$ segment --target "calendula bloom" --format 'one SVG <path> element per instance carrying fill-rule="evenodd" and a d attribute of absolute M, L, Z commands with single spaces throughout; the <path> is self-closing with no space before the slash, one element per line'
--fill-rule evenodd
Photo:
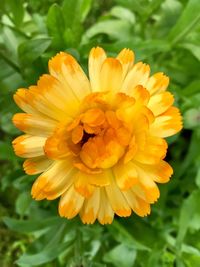
<path fill-rule="evenodd" d="M 150 66 L 141 62 L 134 64 L 134 53 L 128 49 L 123 49 L 115 58 L 107 57 L 105 52 L 102 48 L 98 47 L 92 49 L 89 56 L 89 80 L 75 59 L 69 54 L 62 52 L 58 54 L 49 61 L 49 74 L 42 75 L 36 86 L 31 86 L 27 89 L 19 89 L 14 96 L 15 103 L 25 112 L 14 115 L 13 120 L 16 127 L 26 133 L 13 141 L 14 150 L 17 155 L 26 159 L 23 166 L 26 173 L 31 175 L 41 173 L 32 186 L 32 195 L 34 199 L 39 200 L 46 199 L 51 200 L 60 197 L 59 208 L 59 215 L 70 219 L 79 214 L 83 223 L 93 223 L 97 219 L 102 224 L 111 223 L 115 214 L 122 217 L 130 216 L 132 211 L 141 217 L 150 214 L 150 204 L 155 202 L 159 197 L 159 190 L 156 183 L 167 183 L 173 171 L 169 164 L 163 160 L 166 156 L 167 144 L 164 138 L 175 134 L 182 129 L 181 116 L 179 110 L 173 106 L 174 98 L 172 94 L 166 91 L 170 79 L 160 72 L 150 76 Z"/>

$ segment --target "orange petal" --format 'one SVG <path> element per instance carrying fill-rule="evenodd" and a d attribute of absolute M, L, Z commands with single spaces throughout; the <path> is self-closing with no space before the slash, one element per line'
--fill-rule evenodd
<path fill-rule="evenodd" d="M 75 144 L 79 143 L 82 139 L 83 137 L 84 132 L 83 131 L 83 127 L 81 125 L 77 125 L 79 126 L 75 126 L 77 127 L 73 129 L 72 134 L 72 142 Z"/>
<path fill-rule="evenodd" d="M 104 113 L 101 109 L 95 108 L 91 109 L 89 109 L 89 110 L 85 112 L 81 118 L 81 120 L 82 122 L 87 124 L 92 127 L 95 127 L 101 125 L 105 122 L 105 117 Z"/>

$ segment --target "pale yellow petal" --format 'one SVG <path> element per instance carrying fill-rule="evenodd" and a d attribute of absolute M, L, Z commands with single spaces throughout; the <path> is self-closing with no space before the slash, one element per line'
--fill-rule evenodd
<path fill-rule="evenodd" d="M 100 80 L 100 71 L 103 63 L 107 56 L 106 55 L 105 51 L 100 47 L 95 47 L 97 48 L 92 48 L 92 50 L 90 51 L 88 67 L 89 71 L 89 75 L 92 91 L 101 91 Z"/>
<path fill-rule="evenodd" d="M 173 104 L 174 100 L 174 99 L 173 95 L 169 92 L 160 92 L 162 93 L 158 93 L 152 96 L 149 101 L 147 107 L 152 111 L 155 116 L 157 116 L 161 114 L 167 110 Z"/>
<path fill-rule="evenodd" d="M 133 186 L 134 184 L 138 183 L 138 180 L 137 176 L 138 176 L 137 172 L 133 164 L 134 163 L 129 162 L 126 164 L 125 164 L 122 162 L 121 162 L 117 164 L 113 167 L 113 172 L 115 176 L 116 182 L 120 190 L 126 190 Z"/>
<path fill-rule="evenodd" d="M 14 150 L 16 154 L 17 155 L 24 158 L 29 158 L 36 157 L 44 155 L 44 150 L 43 150 L 46 139 L 45 137 L 34 136 L 28 135 L 22 135 L 18 137 L 12 142 Z"/>
<path fill-rule="evenodd" d="M 173 170 L 171 166 L 166 162 L 162 160 L 160 162 L 154 165 L 141 164 L 137 163 L 137 167 L 138 165 L 146 174 L 146 176 L 148 176 L 154 181 L 158 183 L 165 183 L 169 181 L 172 174 L 173 174 Z"/>
<path fill-rule="evenodd" d="M 22 131 L 23 131 L 28 134 L 33 135 L 42 136 L 46 137 L 52 134 L 55 129 L 57 125 L 57 122 L 54 120 L 38 115 L 22 113 L 18 113 L 14 115 L 12 120 L 15 126 Z"/>
<path fill-rule="evenodd" d="M 150 66 L 141 62 L 137 62 L 132 68 L 127 75 L 122 85 L 121 91 L 124 92 L 129 95 L 130 94 L 131 94 L 132 89 L 138 85 L 141 85 L 145 87 L 144 85 L 145 85 L 149 77 L 150 71 Z"/>
<path fill-rule="evenodd" d="M 126 200 L 133 211 L 139 216 L 143 217 L 149 215 L 151 210 L 150 209 L 150 204 L 145 201 L 142 199 L 136 196 L 134 192 L 131 190 L 127 190 L 129 191 L 124 191 L 123 194 Z"/>
<path fill-rule="evenodd" d="M 44 173 L 40 175 L 34 183 L 32 189 L 31 193 L 33 198 L 38 199 L 38 194 L 39 196 L 42 191 L 44 198 L 50 199 L 49 200 L 57 198 L 65 192 L 73 182 L 73 177 L 76 171 L 72 164 L 72 159 L 70 158 L 66 160 L 55 161 L 53 165 L 49 168 Z"/>
<path fill-rule="evenodd" d="M 118 216 L 122 217 L 126 217 L 131 215 L 131 210 L 127 202 L 119 188 L 117 186 L 115 182 L 114 180 L 111 184 L 105 187 L 106 193 L 111 206 L 113 210 Z"/>
<path fill-rule="evenodd" d="M 96 220 L 99 209 L 100 201 L 100 189 L 98 188 L 97 187 L 94 191 L 94 192 L 90 198 L 86 199 L 85 200 L 82 208 L 80 214 L 82 222 L 88 224 L 93 224 L 95 221 Z"/>
<path fill-rule="evenodd" d="M 156 94 L 162 92 L 166 90 L 169 84 L 169 77 L 166 76 L 161 72 L 157 73 L 156 73 L 149 78 L 144 85 L 145 88 L 149 91 L 151 95 Z"/>
<path fill-rule="evenodd" d="M 25 160 L 23 164 L 24 171 L 28 174 L 30 175 L 34 175 L 45 171 L 50 167 L 53 162 L 53 161 L 49 159 L 44 156 L 39 156 L 41 157 L 37 157 Z"/>
<path fill-rule="evenodd" d="M 112 208 L 108 199 L 104 188 L 101 188 L 100 191 L 100 204 L 98 214 L 98 221 L 102 224 L 111 224 L 113 220 L 114 216 L 114 213 Z"/>
<path fill-rule="evenodd" d="M 72 184 L 69 188 L 62 196 L 59 202 L 59 213 L 61 217 L 65 217 L 69 219 L 73 218 L 74 217 L 78 214 L 82 207 L 84 201 L 84 197 L 83 197 L 78 193 L 77 193 Z"/>
<path fill-rule="evenodd" d="M 122 66 L 119 60 L 117 59 L 111 58 L 107 58 L 103 63 L 101 68 L 100 75 L 100 90 L 103 91 L 109 91 L 114 93 L 118 92 L 121 88 L 122 82 L 122 77 L 123 73 Z"/>
<path fill-rule="evenodd" d="M 122 74 L 123 79 L 124 79 L 128 72 L 131 68 L 133 65 L 135 56 L 133 51 L 129 49 L 125 48 L 120 51 L 120 52 L 117 56 L 117 58 L 121 63 L 123 70 L 123 76 Z"/>
<path fill-rule="evenodd" d="M 87 198 L 91 197 L 94 191 L 94 187 L 93 185 L 89 183 L 88 178 L 92 175 L 79 171 L 78 171 L 73 178 L 74 180 L 74 186 L 76 191 L 84 197 Z"/>
<path fill-rule="evenodd" d="M 155 136 L 162 137 L 167 137 L 175 134 L 181 130 L 182 128 L 182 118 L 179 109 L 175 107 L 170 107 L 167 111 L 158 116 L 150 127 L 150 133 Z"/>
<path fill-rule="evenodd" d="M 62 52 L 58 54 L 49 61 L 49 70 L 50 74 L 58 79 L 65 88 L 65 89 L 72 99 L 73 94 L 79 101 L 81 100 L 91 92 L 90 84 L 88 79 L 84 72 L 74 57 L 69 54 Z"/>

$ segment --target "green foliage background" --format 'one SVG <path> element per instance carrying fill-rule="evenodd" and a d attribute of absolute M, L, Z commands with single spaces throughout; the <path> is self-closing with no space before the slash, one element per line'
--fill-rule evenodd
<path fill-rule="evenodd" d="M 66 0 L 62 1 L 42 0 L 0 0 L 0 169 L 0 266 L 5 267 L 16 266 L 29 267 L 33 266 L 56 267 L 134 267 L 200 267 L 200 124 L 200 0 L 194 0 L 83 0 Z M 61 50 L 71 52 L 86 70 L 88 53 L 91 47 L 97 45 L 103 46 L 110 55 L 115 55 L 121 48 L 126 47 L 133 49 L 138 60 L 143 60 L 151 65 L 152 72 L 162 71 L 171 77 L 170 90 L 175 96 L 184 117 L 184 129 L 180 134 L 168 139 L 170 145 L 167 159 L 172 164 L 175 173 L 170 183 L 160 186 L 161 198 L 153 207 L 151 215 L 144 219 L 133 215 L 129 218 L 116 218 L 112 225 L 102 226 L 97 223 L 90 226 L 82 225 L 78 218 L 70 221 L 57 217 L 57 202 L 36 202 L 31 199 L 30 194 L 31 185 L 35 177 L 25 175 L 22 169 L 22 160 L 15 156 L 11 147 L 11 142 L 14 137 L 20 134 L 11 123 L 11 117 L 18 110 L 11 97 L 17 88 L 35 84 L 39 76 L 47 71 L 47 63 L 49 58 Z"/>

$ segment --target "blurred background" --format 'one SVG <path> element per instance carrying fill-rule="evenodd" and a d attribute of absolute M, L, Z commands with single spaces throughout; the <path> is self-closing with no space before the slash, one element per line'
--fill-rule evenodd
<path fill-rule="evenodd" d="M 50 267 L 200 267 L 200 261 L 200 0 L 192 0 L 62 0 L 58 1 L 46 0 L 0 0 L 0 7 L 0 267 L 18 266 L 27 267 L 35 266 Z M 11 124 L 11 117 L 18 110 L 12 99 L 13 94 L 17 88 L 35 84 L 40 75 L 47 72 L 48 59 L 60 51 L 67 51 L 74 55 L 86 71 L 89 50 L 96 45 L 102 46 L 113 57 L 123 48 L 127 47 L 135 51 L 137 61 L 141 60 L 151 65 L 151 73 L 163 70 L 171 79 L 169 90 L 175 95 L 176 105 L 180 108 L 184 118 L 184 129 L 180 134 L 168 139 L 169 147 L 167 159 L 174 168 L 174 175 L 168 184 L 160 185 L 161 199 L 153 206 L 151 215 L 145 218 L 140 218 L 134 215 L 127 219 L 117 217 L 112 225 L 102 226 L 97 223 L 90 226 L 82 225 L 78 218 L 69 221 L 58 217 L 57 210 L 57 201 L 50 202 L 46 201 L 37 202 L 32 200 L 30 194 L 31 186 L 35 177 L 25 175 L 22 169 L 22 160 L 16 157 L 12 151 L 11 140 L 21 133 Z"/>

